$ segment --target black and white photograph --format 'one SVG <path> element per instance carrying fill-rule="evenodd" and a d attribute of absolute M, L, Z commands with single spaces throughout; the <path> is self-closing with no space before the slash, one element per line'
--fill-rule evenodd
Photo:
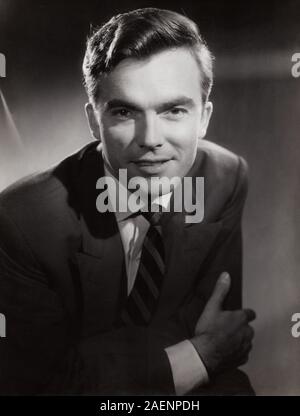
<path fill-rule="evenodd" d="M 300 396 L 300 255 L 296 248 L 300 243 L 300 155 L 300 0 L 273 1 L 203 0 L 196 1 L 80 0 L 0 0 L 0 396 L 99 396 L 100 410 L 119 410 L 116 398 L 136 397 L 187 398 L 201 404 L 201 396 Z"/>

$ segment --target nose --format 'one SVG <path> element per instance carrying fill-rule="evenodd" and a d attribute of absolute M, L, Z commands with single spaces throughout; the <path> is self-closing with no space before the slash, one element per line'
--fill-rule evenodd
<path fill-rule="evenodd" d="M 163 142 L 162 132 L 160 130 L 159 121 L 157 118 L 156 114 L 148 114 L 141 118 L 138 128 L 137 135 L 137 142 L 141 148 L 148 148 L 152 149 L 162 146 Z"/>

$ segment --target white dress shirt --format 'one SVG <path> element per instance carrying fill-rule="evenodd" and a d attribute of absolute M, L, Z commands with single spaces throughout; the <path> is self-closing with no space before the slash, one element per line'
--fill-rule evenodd
<path fill-rule="evenodd" d="M 208 383 L 208 375 L 206 369 L 193 344 L 188 339 L 181 342 L 165 349 L 170 363 L 176 394 L 181 395 L 187 393 L 196 387 Z M 116 210 L 115 214 L 124 250 L 127 276 L 127 293 L 129 295 L 133 287 L 137 273 L 140 261 L 143 243 L 145 237 L 149 228 L 150 224 L 143 215 L 129 217 L 134 211 L 122 212 Z M 156 198 L 152 203 L 160 205 L 166 209 L 170 203 L 171 193 L 169 193 Z M 116 181 L 116 188 L 124 186 L 114 177 L 106 163 L 104 167 L 105 176 L 112 178 Z M 115 196 L 110 193 L 111 188 L 108 185 L 108 193 L 110 201 Z M 126 192 L 121 192 L 119 197 L 126 194 Z"/>

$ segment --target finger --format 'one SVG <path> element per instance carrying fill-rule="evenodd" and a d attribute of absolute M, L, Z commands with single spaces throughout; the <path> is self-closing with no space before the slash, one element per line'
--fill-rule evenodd
<path fill-rule="evenodd" d="M 246 358 L 247 361 L 249 357 L 249 355 L 253 347 L 251 340 L 246 340 L 241 347 L 238 354 L 237 355 L 237 360 L 241 360 L 240 361 L 245 358 Z"/>
<path fill-rule="evenodd" d="M 231 282 L 229 274 L 227 272 L 223 272 L 219 277 L 215 285 L 214 290 L 206 306 L 207 309 L 214 310 L 220 310 L 225 299 L 229 291 Z"/>
<path fill-rule="evenodd" d="M 238 367 L 244 365 L 248 362 L 249 358 L 249 356 L 250 355 L 246 354 L 244 355 L 243 355 L 241 359 L 238 361 L 237 365 Z"/>
<path fill-rule="evenodd" d="M 244 337 L 245 339 L 249 341 L 251 341 L 254 337 L 254 329 L 249 325 L 245 328 Z"/>
<path fill-rule="evenodd" d="M 245 315 L 247 322 L 250 322 L 256 319 L 256 313 L 251 309 L 243 309 L 243 311 Z"/>
<path fill-rule="evenodd" d="M 246 343 L 240 348 L 239 353 L 236 354 L 236 360 L 239 366 L 240 365 L 244 364 L 248 361 L 249 357 L 252 347 L 252 343 L 250 342 L 251 343 Z"/>
<path fill-rule="evenodd" d="M 251 350 L 253 346 L 252 341 L 251 339 L 247 338 L 246 340 L 245 338 L 240 348 L 240 354 L 243 356 L 246 352 L 248 355 Z"/>
<path fill-rule="evenodd" d="M 248 356 L 251 350 L 252 350 L 253 346 L 252 342 L 250 342 L 245 348 L 245 352 Z"/>

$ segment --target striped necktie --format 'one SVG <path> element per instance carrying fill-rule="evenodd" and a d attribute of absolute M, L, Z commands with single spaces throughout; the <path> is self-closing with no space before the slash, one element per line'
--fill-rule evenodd
<path fill-rule="evenodd" d="M 162 212 L 139 212 L 149 221 L 150 226 L 144 240 L 142 250 L 139 267 L 137 273 L 134 285 L 127 299 L 127 302 L 122 312 L 121 317 L 122 322 L 126 324 L 145 326 L 149 324 L 157 306 L 161 290 L 165 269 L 165 254 L 163 240 L 161 234 L 161 227 L 159 223 L 161 218 Z"/>

